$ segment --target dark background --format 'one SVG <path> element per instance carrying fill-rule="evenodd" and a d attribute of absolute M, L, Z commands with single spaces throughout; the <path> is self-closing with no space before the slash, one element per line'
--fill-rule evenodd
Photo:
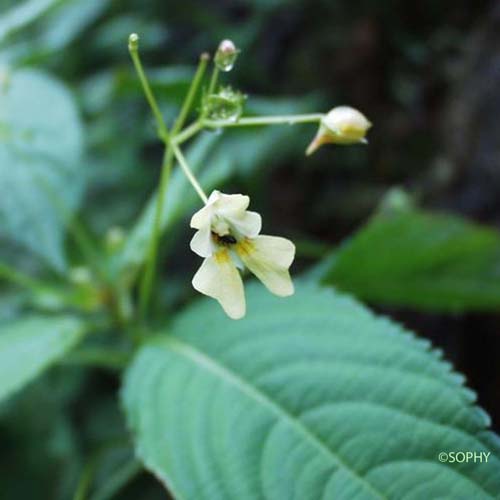
<path fill-rule="evenodd" d="M 474 221 L 500 226 L 500 3 L 492 1 L 391 1 L 301 0 L 211 1 L 132 0 L 116 1 L 86 0 L 87 9 L 96 10 L 60 52 L 57 44 L 45 48 L 38 43 L 46 27 L 43 20 L 30 30 L 32 44 L 21 64 L 43 67 L 67 82 L 77 96 L 87 128 L 89 188 L 82 207 L 82 217 L 97 236 L 113 223 L 129 227 L 157 181 L 162 150 L 154 136 L 153 124 L 137 83 L 126 48 L 127 34 L 136 30 L 141 36 L 142 57 L 147 68 L 193 65 L 202 51 L 213 51 L 222 38 L 231 38 L 242 49 L 231 83 L 249 95 L 249 103 L 256 95 L 310 104 L 308 112 L 321 112 L 345 103 L 361 109 L 375 125 L 369 134 L 370 145 L 347 148 L 324 147 L 307 161 L 302 153 L 315 131 L 307 126 L 298 140 L 276 146 L 289 149 L 289 154 L 277 154 L 250 174 L 233 177 L 231 184 L 248 193 L 265 214 L 268 233 L 294 233 L 318 244 L 316 249 L 299 261 L 297 269 L 306 269 L 326 244 L 331 249 L 365 222 L 391 187 L 404 187 L 420 206 L 466 215 Z M 36 470 L 35 448 L 22 446 L 39 438 L 40 448 L 47 446 L 47 466 L 52 473 L 64 462 L 69 477 L 78 476 L 80 467 L 65 462 L 76 449 L 83 459 L 110 432 L 123 433 L 118 405 L 101 403 L 118 389 L 117 377 L 98 371 L 85 375 L 75 369 L 70 375 L 53 373 L 4 411 L 16 424 L 6 424 L 11 437 L 1 443 L 14 477 L 18 473 L 17 460 L 30 471 Z M 500 335 L 498 314 L 427 314 L 369 304 L 432 341 L 467 379 L 470 387 L 477 392 L 479 404 L 492 416 L 494 427 L 500 431 Z M 150 476 L 142 475 L 125 492 L 123 498 L 163 498 L 160 488 Z M 197 263 L 184 251 L 190 233 L 180 235 L 176 266 L 192 273 Z M 168 119 L 181 96 L 159 90 L 159 98 Z M 62 407 L 71 415 L 47 435 Z M 6 489 L 4 498 L 35 498 L 28 493 Z M 30 418 L 39 404 L 47 418 L 35 425 Z M 59 496 L 49 487 L 39 498 L 59 498 L 65 486 L 58 485 Z M 41 485 L 52 476 L 41 468 L 33 479 Z M 16 435 L 16 425 L 30 427 L 28 436 Z M 71 426 L 78 428 L 78 438 L 71 437 Z M 73 396 L 77 387 L 81 399 Z M 111 80 L 114 91 L 106 89 Z M 46 385 L 52 388 L 48 399 Z"/>

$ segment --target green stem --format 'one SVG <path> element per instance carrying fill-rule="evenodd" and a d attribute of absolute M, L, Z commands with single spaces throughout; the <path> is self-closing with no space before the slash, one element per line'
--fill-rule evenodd
<path fill-rule="evenodd" d="M 0 262 L 0 278 L 2 278 L 20 286 L 27 288 L 35 292 L 46 290 L 46 286 L 41 283 L 22 273 L 9 267 L 9 266 Z"/>
<path fill-rule="evenodd" d="M 176 144 L 172 144 L 172 148 L 176 158 L 180 165 L 183 171 L 187 178 L 202 200 L 205 204 L 209 201 L 205 193 L 193 174 L 185 158 L 179 148 Z"/>
<path fill-rule="evenodd" d="M 182 131 L 172 138 L 172 142 L 177 145 L 178 145 L 188 140 L 203 128 L 203 124 L 199 119 L 187 127 Z"/>
<path fill-rule="evenodd" d="M 291 125 L 303 123 L 317 123 L 323 118 L 323 114 L 316 113 L 312 114 L 288 115 L 254 117 L 242 118 L 236 121 L 214 120 L 203 119 L 202 123 L 204 127 L 211 128 L 241 127 L 250 126 L 257 126 L 281 124 L 287 124 Z"/>
<path fill-rule="evenodd" d="M 219 70 L 217 66 L 214 66 L 211 77 L 207 95 L 210 95 L 214 93 L 217 83 L 219 75 Z"/>
<path fill-rule="evenodd" d="M 140 474 L 144 470 L 142 464 L 137 460 L 131 459 L 108 477 L 106 483 L 90 497 L 90 500 L 108 500 L 115 498 L 115 494 Z"/>
<path fill-rule="evenodd" d="M 140 285 L 139 298 L 139 319 L 142 323 L 146 314 L 149 301 L 151 294 L 156 266 L 156 262 L 161 231 L 161 221 L 164 208 L 165 200 L 172 168 L 173 158 L 172 146 L 168 144 L 165 149 L 157 200 L 153 226 L 148 248 L 145 271 Z"/>
<path fill-rule="evenodd" d="M 172 129 L 172 137 L 181 130 L 190 111 L 195 97 L 200 85 L 207 67 L 210 56 L 206 53 L 201 54 L 197 70 L 191 84 L 185 99 L 178 117 Z"/>
<path fill-rule="evenodd" d="M 49 295 L 56 298 L 70 308 L 76 305 L 73 301 L 71 295 L 65 294 L 63 291 L 53 287 L 49 284 L 38 281 L 25 274 L 13 269 L 7 265 L 0 262 L 0 278 L 31 291 L 36 296 L 41 296 L 44 294 Z"/>
<path fill-rule="evenodd" d="M 95 458 L 85 465 L 77 486 L 77 488 L 73 497 L 73 500 L 86 500 L 88 496 L 88 492 L 90 489 L 95 471 L 97 467 L 97 458 Z"/>
<path fill-rule="evenodd" d="M 305 123 L 318 123 L 324 115 L 317 113 L 312 114 L 288 115 L 254 117 L 242 118 L 237 121 L 217 120 L 201 119 L 194 122 L 172 138 L 172 142 L 178 146 L 188 140 L 204 127 L 213 129 L 233 127 L 263 126 L 267 125 L 286 124 L 291 125 Z"/>
<path fill-rule="evenodd" d="M 73 351 L 59 362 L 63 365 L 72 365 L 95 366 L 115 370 L 120 370 L 126 367 L 130 359 L 129 353 L 110 349 L 98 348 L 86 348 Z"/>
<path fill-rule="evenodd" d="M 105 454 L 111 452 L 109 451 L 117 447 L 123 447 L 124 444 L 122 440 L 113 439 L 104 444 L 98 449 L 93 454 L 86 464 L 84 465 L 83 470 L 80 476 L 74 496 L 73 495 L 73 500 L 87 500 L 99 466 L 101 461 L 105 458 Z"/>
<path fill-rule="evenodd" d="M 146 98 L 155 117 L 159 136 L 165 141 L 168 141 L 169 134 L 156 100 L 150 86 L 142 65 L 139 54 L 138 47 L 139 38 L 137 34 L 131 34 L 129 38 L 129 51 L 134 64 L 134 66 L 140 80 Z"/>

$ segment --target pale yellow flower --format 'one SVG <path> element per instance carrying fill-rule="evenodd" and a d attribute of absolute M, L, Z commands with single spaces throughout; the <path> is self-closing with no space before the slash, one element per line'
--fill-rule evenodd
<path fill-rule="evenodd" d="M 217 300 L 230 318 L 239 319 L 245 315 L 246 307 L 243 283 L 238 268 L 246 267 L 273 293 L 279 296 L 288 296 L 294 294 L 294 287 L 288 270 L 295 257 L 295 246 L 290 240 L 280 237 L 260 235 L 262 223 L 260 214 L 247 210 L 250 201 L 249 197 L 240 194 L 228 195 L 217 191 L 213 191 L 204 207 L 192 216 L 191 227 L 198 229 L 191 241 L 190 247 L 196 253 L 205 259 L 192 281 L 193 287 L 198 291 Z"/>
<path fill-rule="evenodd" d="M 329 111 L 321 120 L 320 126 L 316 135 L 306 151 L 306 156 L 314 153 L 321 145 L 329 143 L 348 145 L 358 143 L 367 143 L 366 136 L 367 131 L 371 128 L 372 124 L 360 111 L 348 106 L 339 106 Z"/>

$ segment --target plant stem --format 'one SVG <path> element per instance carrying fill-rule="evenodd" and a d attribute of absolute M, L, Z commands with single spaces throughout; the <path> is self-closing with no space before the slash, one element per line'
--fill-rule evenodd
<path fill-rule="evenodd" d="M 97 465 L 97 461 L 95 458 L 85 465 L 79 480 L 76 491 L 73 497 L 73 500 L 85 500 L 88 496 L 88 492 L 91 486 L 93 478 Z"/>
<path fill-rule="evenodd" d="M 84 466 L 77 485 L 76 491 L 73 497 L 73 500 L 88 500 L 89 496 L 89 492 L 95 479 L 96 473 L 101 462 L 110 451 L 118 447 L 122 448 L 124 444 L 122 440 L 113 439 L 108 442 L 103 444 L 100 448 L 96 450 L 88 461 Z"/>
<path fill-rule="evenodd" d="M 129 38 L 129 51 L 134 64 L 134 66 L 140 80 L 144 93 L 152 111 L 156 121 L 159 136 L 165 141 L 168 141 L 169 134 L 156 100 L 151 89 L 140 59 L 138 47 L 139 38 L 137 34 L 132 34 Z"/>
<path fill-rule="evenodd" d="M 171 144 L 168 144 L 165 149 L 157 200 L 151 236 L 149 240 L 145 271 L 140 285 L 139 298 L 139 320 L 143 321 L 146 313 L 151 293 L 156 266 L 156 262 L 161 231 L 161 222 L 166 195 L 168 187 L 173 160 L 173 153 Z"/>
<path fill-rule="evenodd" d="M 198 67 L 187 94 L 178 117 L 172 129 L 172 137 L 181 130 L 190 111 L 195 97 L 200 85 L 207 67 L 210 57 L 207 53 L 203 53 L 200 57 Z"/>
<path fill-rule="evenodd" d="M 110 475 L 109 475 L 105 484 L 90 497 L 90 500 L 108 500 L 115 498 L 115 494 L 140 474 L 144 469 L 141 463 L 135 459 L 131 459 Z"/>
<path fill-rule="evenodd" d="M 31 290 L 37 292 L 45 290 L 47 287 L 41 283 L 22 273 L 9 267 L 9 266 L 0 262 L 0 278 L 3 278 L 13 283 Z"/>
<path fill-rule="evenodd" d="M 47 296 L 55 298 L 67 307 L 78 307 L 78 305 L 73 301 L 72 296 L 53 286 L 39 281 L 23 273 L 13 269 L 7 265 L 0 262 L 0 278 L 31 291 L 35 299 L 38 297 Z"/>
<path fill-rule="evenodd" d="M 219 70 L 217 66 L 214 66 L 211 77 L 207 95 L 212 95 L 215 90 L 215 89 L 218 79 L 219 74 Z"/>
<path fill-rule="evenodd" d="M 203 124 L 201 120 L 197 120 L 187 127 L 182 131 L 173 137 L 171 140 L 176 146 L 188 140 L 203 128 Z"/>
<path fill-rule="evenodd" d="M 84 348 L 73 351 L 60 361 L 60 364 L 65 365 L 73 365 L 96 366 L 113 370 L 120 370 L 126 367 L 130 359 L 130 355 L 126 352 L 102 348 Z"/>
<path fill-rule="evenodd" d="M 324 115 L 317 113 L 314 114 L 290 115 L 270 116 L 242 118 L 237 121 L 215 120 L 204 119 L 202 118 L 194 122 L 183 130 L 172 137 L 172 141 L 175 145 L 179 145 L 188 140 L 205 127 L 213 129 L 233 127 L 260 126 L 282 124 L 289 124 L 289 125 L 305 123 L 318 123 Z"/>
<path fill-rule="evenodd" d="M 214 120 L 210 120 L 204 119 L 202 122 L 203 127 L 212 128 L 241 127 L 250 126 L 257 126 L 281 124 L 287 124 L 291 125 L 303 123 L 312 123 L 319 122 L 324 115 L 317 113 L 312 114 L 288 115 L 254 117 L 242 118 L 236 121 Z"/>
<path fill-rule="evenodd" d="M 318 123 L 324 115 L 317 113 L 313 114 L 290 115 L 268 116 L 242 118 L 236 121 L 218 120 L 201 119 L 194 122 L 179 133 L 178 133 L 171 139 L 174 144 L 178 145 L 183 143 L 192 137 L 204 127 L 212 129 L 234 127 L 259 126 L 283 124 L 289 124 L 289 125 L 305 123 Z"/>
<path fill-rule="evenodd" d="M 208 198 L 200 185 L 192 173 L 188 164 L 185 158 L 179 148 L 176 144 L 172 144 L 172 148 L 175 156 L 189 181 L 200 197 L 205 204 L 208 202 Z"/>
<path fill-rule="evenodd" d="M 156 262 L 161 231 L 161 220 L 173 162 L 173 155 L 169 139 L 170 135 L 166 126 L 147 78 L 143 69 L 138 50 L 138 45 L 139 37 L 135 33 L 129 36 L 129 50 L 137 73 L 141 82 L 146 97 L 156 120 L 159 135 L 166 145 L 162 165 L 162 169 L 158 191 L 156 207 L 151 236 L 149 242 L 145 271 L 140 285 L 139 298 L 139 320 L 142 322 L 145 318 L 153 284 L 154 276 L 156 268 Z M 183 110 L 187 116 L 191 103 L 188 101 L 193 99 L 189 97 L 191 92 L 189 92 Z M 178 122 L 182 126 L 183 119 L 180 116 Z M 200 71 L 197 71 L 197 77 Z"/>

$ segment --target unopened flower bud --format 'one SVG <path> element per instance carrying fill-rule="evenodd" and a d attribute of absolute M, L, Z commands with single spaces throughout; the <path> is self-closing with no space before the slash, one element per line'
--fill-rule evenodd
<path fill-rule="evenodd" d="M 108 252 L 113 253 L 120 249 L 123 244 L 125 240 L 125 234 L 122 228 L 117 226 L 112 226 L 107 232 L 105 238 L 105 245 Z"/>
<path fill-rule="evenodd" d="M 128 46 L 130 52 L 137 51 L 138 49 L 139 41 L 139 37 L 137 33 L 133 33 L 129 35 Z"/>
<path fill-rule="evenodd" d="M 316 151 L 321 145 L 329 143 L 345 145 L 359 143 L 367 143 L 366 134 L 372 124 L 360 111 L 348 106 L 340 106 L 334 108 L 326 115 L 322 118 L 318 132 L 306 151 L 306 155 L 309 155 Z"/>
<path fill-rule="evenodd" d="M 83 286 L 92 284 L 92 275 L 90 271 L 87 267 L 83 266 L 78 266 L 70 269 L 69 276 L 69 280 L 74 284 L 78 286 Z"/>
<path fill-rule="evenodd" d="M 231 40 L 226 39 L 221 42 L 214 57 L 214 62 L 218 69 L 222 71 L 227 72 L 231 71 L 238 55 L 239 51 Z"/>
<path fill-rule="evenodd" d="M 240 92 L 234 90 L 230 87 L 222 87 L 218 93 L 207 96 L 204 103 L 206 113 L 209 119 L 214 120 L 218 120 L 237 121 L 242 114 L 246 96 Z"/>

